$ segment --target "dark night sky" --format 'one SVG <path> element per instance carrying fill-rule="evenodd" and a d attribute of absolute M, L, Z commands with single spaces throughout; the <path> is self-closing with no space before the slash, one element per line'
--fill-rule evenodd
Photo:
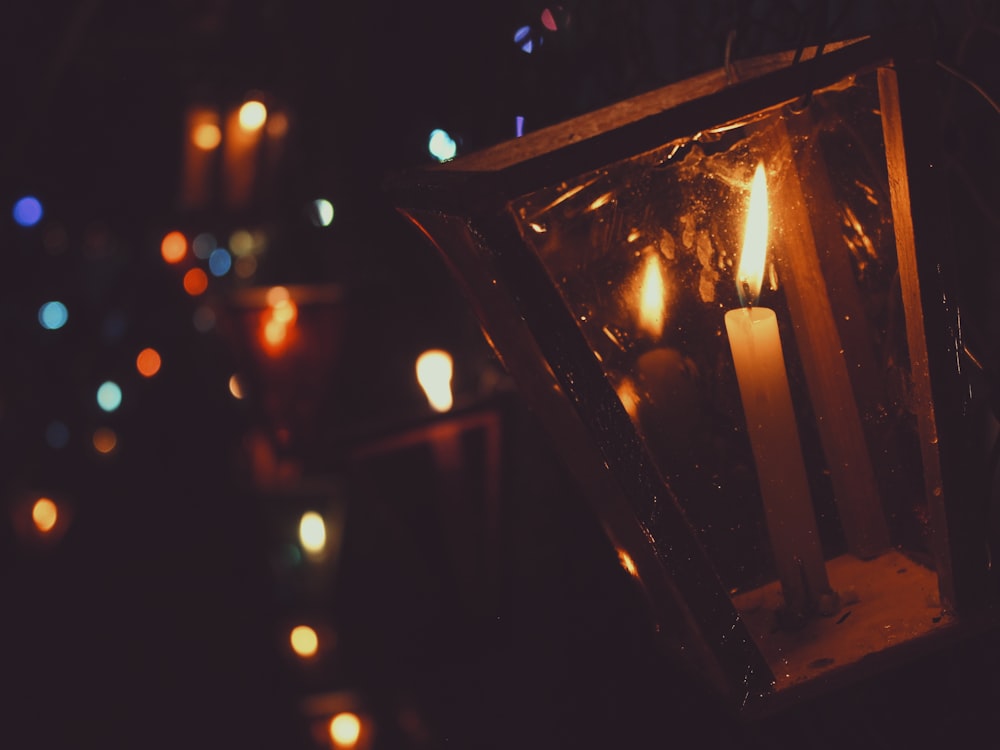
<path fill-rule="evenodd" d="M 455 383 L 474 395 L 482 367 L 499 372 L 461 295 L 430 246 L 392 210 L 380 188 L 387 173 L 429 163 L 425 139 L 434 126 L 448 129 L 466 152 L 512 137 L 516 114 L 537 128 L 721 64 L 727 28 L 741 28 L 734 51 L 747 55 L 794 47 L 819 3 L 565 2 L 568 26 L 527 56 L 510 41 L 518 25 L 538 25 L 543 2 L 364 2 L 185 0 L 157 3 L 42 0 L 5 8 L 0 43 L 6 105 L 0 115 L 0 243 L 5 293 L 0 302 L 0 330 L 9 344 L 0 371 L 0 496 L 10 510 L 29 492 L 61 493 L 75 510 L 74 525 L 56 548 L 24 546 L 4 518 L 0 539 L 0 745 L 7 747 L 298 747 L 292 703 L 300 691 L 274 634 L 295 608 L 282 600 L 265 552 L 272 531 L 233 465 L 243 431 L 255 416 L 223 391 L 234 357 L 219 340 L 190 329 L 192 306 L 159 256 L 158 241 L 167 229 L 201 222 L 181 213 L 177 200 L 185 108 L 198 101 L 232 106 L 253 89 L 265 92 L 293 114 L 287 157 L 265 219 L 281 229 L 282 244 L 261 264 L 256 283 L 339 282 L 350 290 L 349 375 L 337 400 L 338 436 L 413 418 L 422 408 L 409 368 L 419 350 L 443 345 L 466 354 Z M 383 602 L 373 606 L 382 619 L 357 649 L 389 677 L 374 688 L 393 716 L 416 705 L 435 747 L 459 746 L 579 746 L 616 737 L 638 747 L 673 720 L 687 727 L 700 699 L 655 673 L 642 611 L 593 518 L 584 512 L 533 419 L 517 405 L 514 486 L 520 493 L 509 576 L 520 583 L 509 630 L 459 633 L 441 623 L 452 614 L 446 596 L 416 573 L 393 577 L 403 547 L 377 554 L 386 518 L 361 514 L 351 548 L 366 573 L 351 578 L 344 595 L 362 602 L 370 586 L 418 606 L 426 585 L 440 611 L 417 622 L 432 657 L 405 655 L 393 686 L 390 647 L 382 654 L 376 637 L 399 638 L 407 612 Z M 105 419 L 91 401 L 95 382 L 129 372 L 134 350 L 155 341 L 166 359 L 162 377 L 135 385 L 113 422 L 123 441 L 112 461 L 95 461 L 85 436 Z M 975 115 L 954 142 L 956 185 L 972 186 L 959 230 L 974 239 L 995 219 L 996 181 L 986 182 L 975 150 L 985 120 L 983 104 L 959 85 L 956 108 Z M 941 21 L 942 45 L 997 94 L 998 72 L 991 46 L 1000 19 L 995 2 L 967 2 Z M 830 738 L 849 744 L 855 731 L 818 710 L 805 713 L 788 733 L 765 730 L 748 738 L 719 721 L 715 746 L 826 746 L 809 733 L 811 720 Z M 37 234 L 12 226 L 7 208 L 24 193 L 37 194 L 68 236 L 65 252 L 45 252 Z M 846 8 L 835 36 L 850 36 L 921 15 L 923 7 L 831 2 L 830 18 Z M 962 681 L 978 657 L 969 649 L 928 668 L 974 712 L 987 710 L 989 695 Z M 58 337 L 46 336 L 35 322 L 38 303 L 57 296 L 71 305 L 71 323 Z M 969 289 L 985 341 L 992 322 L 986 274 L 969 274 Z M 336 222 L 322 233 L 303 220 L 306 202 L 322 195 L 335 203 Z M 56 416 L 69 422 L 73 439 L 60 453 L 44 445 L 44 425 Z M 875 685 L 858 695 L 898 719 L 906 714 Z M 990 30 L 962 37 L 969 16 Z M 108 335 L 109 318 L 124 320 L 118 335 Z M 865 735 L 886 740 L 883 725 Z"/>

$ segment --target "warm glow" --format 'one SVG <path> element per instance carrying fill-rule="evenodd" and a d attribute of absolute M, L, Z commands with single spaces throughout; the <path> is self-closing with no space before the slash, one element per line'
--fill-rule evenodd
<path fill-rule="evenodd" d="M 666 301 L 662 267 L 657 254 L 651 254 L 646 261 L 642 275 L 638 324 L 639 328 L 654 339 L 658 339 L 662 336 L 664 325 Z"/>
<path fill-rule="evenodd" d="M 180 262 L 184 258 L 187 251 L 187 240 L 181 232 L 177 231 L 173 231 L 165 235 L 161 243 L 161 254 L 164 260 L 168 263 L 174 264 Z"/>
<path fill-rule="evenodd" d="M 208 278 L 206 273 L 200 268 L 191 268 L 185 274 L 183 280 L 183 285 L 186 292 L 192 296 L 197 296 L 205 292 L 208 286 Z"/>
<path fill-rule="evenodd" d="M 432 408 L 439 412 L 446 412 L 452 408 L 453 402 L 451 383 L 453 372 L 453 365 L 451 356 L 444 350 L 427 350 L 419 356 L 416 363 L 416 372 L 417 378 Z"/>
<path fill-rule="evenodd" d="M 283 343 L 287 335 L 287 325 L 276 319 L 272 314 L 266 321 L 264 325 L 264 337 L 267 343 L 273 347 L 276 347 Z"/>
<path fill-rule="evenodd" d="M 329 727 L 330 735 L 335 747 L 342 748 L 352 748 L 356 746 L 361 734 L 361 722 L 358 716 L 349 712 L 344 712 L 338 714 L 331 719 Z"/>
<path fill-rule="evenodd" d="M 640 402 L 640 398 L 633 380 L 629 378 L 624 378 L 616 388 L 616 392 L 622 404 L 629 416 L 633 419 L 637 419 Z"/>
<path fill-rule="evenodd" d="M 218 147 L 221 142 L 222 135 L 219 126 L 213 123 L 200 123 L 193 128 L 191 135 L 192 142 L 200 149 L 206 151 L 211 151 Z"/>
<path fill-rule="evenodd" d="M 628 573 L 634 577 L 637 577 L 638 573 L 634 562 L 630 555 L 625 550 L 618 550 L 619 560 L 621 565 Z"/>
<path fill-rule="evenodd" d="M 136 361 L 136 366 L 139 373 L 145 377 L 151 377 L 155 375 L 159 372 L 161 365 L 161 358 L 158 352 L 152 348 L 144 348 L 138 355 Z"/>
<path fill-rule="evenodd" d="M 105 427 L 95 430 L 92 440 L 95 450 L 103 454 L 109 454 L 117 447 L 117 436 L 113 429 Z"/>
<path fill-rule="evenodd" d="M 42 497 L 35 502 L 32 508 L 32 520 L 39 532 L 43 533 L 47 533 L 53 529 L 57 522 L 58 518 L 58 510 L 56 504 L 49 498 Z"/>
<path fill-rule="evenodd" d="M 290 643 L 293 650 L 297 655 L 303 658 L 308 658 L 314 656 L 318 650 L 318 635 L 314 629 L 305 625 L 299 625 L 292 629 L 290 636 Z"/>
<path fill-rule="evenodd" d="M 280 286 L 269 288 L 265 298 L 269 308 L 261 315 L 261 334 L 265 348 L 272 354 L 277 354 L 288 342 L 289 330 L 295 323 L 297 319 L 298 309 L 287 288 Z"/>
<path fill-rule="evenodd" d="M 309 553 L 318 554 L 323 552 L 326 542 L 326 525 L 321 515 L 314 511 L 307 511 L 301 518 L 299 526 L 299 537 L 303 548 Z"/>
<path fill-rule="evenodd" d="M 760 292 L 766 264 L 766 256 L 768 241 L 768 204 L 766 180 L 764 165 L 760 163 L 757 167 L 752 181 L 744 240 L 737 273 L 737 282 L 740 299 L 743 304 L 750 304 L 756 301 Z"/>
<path fill-rule="evenodd" d="M 238 115 L 240 127 L 247 131 L 256 131 L 263 127 L 267 119 L 267 111 L 265 105 L 259 101 L 255 100 L 251 100 L 244 103 L 241 107 Z"/>

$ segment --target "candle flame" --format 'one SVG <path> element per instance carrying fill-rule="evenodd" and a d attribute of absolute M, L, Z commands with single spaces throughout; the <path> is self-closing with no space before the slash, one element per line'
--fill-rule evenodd
<path fill-rule="evenodd" d="M 662 336 L 665 320 L 666 292 L 661 264 L 657 255 L 653 254 L 648 257 L 643 269 L 640 290 L 640 299 L 638 325 L 641 330 L 657 340 Z"/>
<path fill-rule="evenodd" d="M 737 272 L 737 283 L 741 304 L 745 305 L 754 303 L 759 295 L 765 270 L 768 239 L 768 202 L 765 170 L 763 163 L 759 163 L 752 180 L 744 241 Z"/>

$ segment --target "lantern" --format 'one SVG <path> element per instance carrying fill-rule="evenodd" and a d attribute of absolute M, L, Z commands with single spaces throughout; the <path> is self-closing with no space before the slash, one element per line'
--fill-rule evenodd
<path fill-rule="evenodd" d="M 932 65 L 922 35 L 908 32 L 736 63 L 447 163 L 394 176 L 386 183 L 396 205 L 437 247 L 465 289 L 493 347 L 543 421 L 655 612 L 662 643 L 738 708 L 770 711 L 816 689 L 841 684 L 973 627 L 991 600 L 982 449 L 973 430 L 977 404 L 963 365 L 961 322 L 935 165 L 925 80 Z"/>

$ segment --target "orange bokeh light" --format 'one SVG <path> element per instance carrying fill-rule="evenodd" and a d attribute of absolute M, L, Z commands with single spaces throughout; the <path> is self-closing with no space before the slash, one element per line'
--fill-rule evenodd
<path fill-rule="evenodd" d="M 136 361 L 136 367 L 139 373 L 145 377 L 151 377 L 157 374 L 161 367 L 162 361 L 158 352 L 152 348 L 144 348 L 138 355 Z"/>
<path fill-rule="evenodd" d="M 218 147 L 221 142 L 222 135 L 219 126 L 213 123 L 201 123 L 193 128 L 191 136 L 193 144 L 204 151 L 211 151 Z"/>
<path fill-rule="evenodd" d="M 56 505 L 50 498 L 42 497 L 35 502 L 32 508 L 32 520 L 37 530 L 44 534 L 50 532 L 56 525 L 58 518 L 58 510 Z"/>
<path fill-rule="evenodd" d="M 208 278 L 206 273 L 200 268 L 191 268 L 185 274 L 183 280 L 183 285 L 186 292 L 192 296 L 197 296 L 205 292 L 208 286 Z"/>
<path fill-rule="evenodd" d="M 187 251 L 187 240 L 183 233 L 176 231 L 172 231 L 163 237 L 161 244 L 161 254 L 164 260 L 168 263 L 175 264 L 184 259 Z"/>
<path fill-rule="evenodd" d="M 261 328 L 260 333 L 263 345 L 270 354 L 278 354 L 281 349 L 288 345 L 293 328 L 297 319 L 298 311 L 297 305 L 290 297 L 289 291 L 284 287 L 279 286 L 269 289 L 266 298 L 269 308 L 261 314 Z"/>
<path fill-rule="evenodd" d="M 115 450 L 117 443 L 117 436 L 113 429 L 105 427 L 95 430 L 92 440 L 94 447 L 99 453 L 108 454 Z"/>

